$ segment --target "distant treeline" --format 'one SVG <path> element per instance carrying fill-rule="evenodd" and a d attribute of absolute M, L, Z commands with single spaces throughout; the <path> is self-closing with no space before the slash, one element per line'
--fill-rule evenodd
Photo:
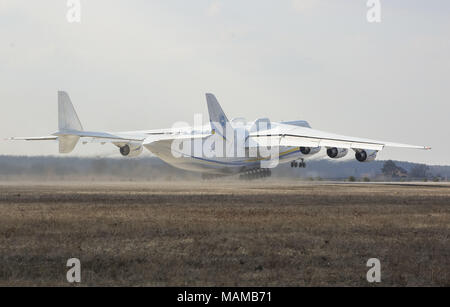
<path fill-rule="evenodd" d="M 181 180 L 202 178 L 200 174 L 180 170 L 169 165 L 154 157 L 144 157 L 132 159 L 122 158 L 90 158 L 43 156 L 30 157 L 26 156 L 0 156 L 0 180 L 105 180 Z M 319 160 L 307 161 L 307 168 L 291 168 L 289 164 L 281 165 L 272 171 L 273 177 L 284 178 L 302 178 L 310 180 L 339 180 L 352 178 L 356 180 L 446 180 L 450 177 L 450 166 L 429 166 L 421 164 L 397 161 L 376 161 L 368 163 L 362 163 L 351 160 L 341 161 Z"/>
<path fill-rule="evenodd" d="M 173 180 L 178 178 L 184 179 L 195 176 L 199 178 L 198 174 L 182 171 L 171 166 L 154 157 L 136 158 L 132 159 L 124 158 L 103 158 L 40 156 L 0 156 L 0 180 L 28 179 L 33 180 L 123 180 Z"/>
<path fill-rule="evenodd" d="M 339 180 L 352 178 L 356 180 L 376 180 L 380 181 L 387 180 L 401 181 L 424 180 L 446 181 L 450 176 L 450 166 L 440 166 L 420 164 L 401 161 L 383 160 L 364 163 L 359 162 L 355 160 L 336 161 L 326 159 L 322 160 L 315 160 L 307 161 L 307 168 L 298 170 L 296 169 L 288 170 L 291 168 L 283 165 L 277 169 L 277 174 L 281 171 L 285 174 L 291 174 L 290 176 L 312 179 L 330 179 Z"/>

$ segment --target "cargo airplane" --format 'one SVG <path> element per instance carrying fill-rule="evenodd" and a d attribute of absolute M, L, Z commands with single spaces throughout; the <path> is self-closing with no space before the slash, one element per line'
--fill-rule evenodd
<path fill-rule="evenodd" d="M 353 151 L 355 159 L 361 162 L 369 162 L 375 160 L 377 153 L 385 147 L 394 147 L 418 149 L 431 149 L 425 146 L 418 146 L 340 135 L 312 129 L 306 121 L 302 120 L 279 122 L 272 122 L 267 118 L 261 118 L 249 123 L 240 117 L 229 121 L 213 94 L 206 94 L 210 123 L 199 127 L 183 127 L 153 130 L 118 132 L 97 132 L 84 130 L 67 93 L 59 90 L 58 95 L 58 131 L 49 136 L 37 137 L 14 137 L 9 140 L 43 141 L 58 140 L 60 153 L 70 153 L 80 141 L 84 144 L 92 142 L 110 143 L 118 147 L 121 155 L 125 157 L 135 157 L 141 154 L 145 148 L 164 161 L 178 168 L 213 175 L 226 175 L 239 174 L 245 178 L 256 178 L 270 176 L 272 167 L 282 163 L 291 163 L 291 167 L 305 167 L 305 160 L 323 149 L 330 159 L 340 159 Z M 201 150 L 197 150 L 194 146 L 186 146 L 186 142 L 190 144 L 200 144 Z"/>

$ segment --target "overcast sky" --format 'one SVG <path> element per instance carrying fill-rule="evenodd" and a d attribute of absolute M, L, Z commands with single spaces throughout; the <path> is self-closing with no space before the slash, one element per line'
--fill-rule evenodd
<path fill-rule="evenodd" d="M 81 23 L 68 23 L 66 19 L 67 8 L 65 0 L 26 1 L 22 0 L 0 0 L 0 154 L 28 155 L 57 154 L 57 143 L 4 142 L 3 138 L 14 136 L 35 136 L 52 134 L 57 128 L 56 90 L 65 90 L 70 94 L 85 130 L 125 131 L 169 127 L 176 121 L 193 122 L 193 113 L 207 114 L 204 92 L 214 92 L 229 117 L 246 117 L 249 121 L 264 116 L 274 120 L 307 119 L 314 128 L 336 133 L 433 147 L 432 151 L 386 149 L 379 155 L 380 159 L 396 159 L 434 164 L 450 164 L 450 0 L 381 0 L 382 23 L 368 23 L 366 0 L 191 0 L 132 0 L 126 1 L 82 0 Z M 117 155 L 118 151 L 113 145 L 87 145 L 78 147 L 71 155 Z"/>

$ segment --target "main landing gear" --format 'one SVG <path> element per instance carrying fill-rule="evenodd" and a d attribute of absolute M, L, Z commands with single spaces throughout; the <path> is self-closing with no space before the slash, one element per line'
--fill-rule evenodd
<path fill-rule="evenodd" d="M 305 163 L 303 158 L 299 160 L 301 161 L 300 162 L 294 161 L 291 162 L 291 167 L 294 168 L 300 167 L 301 168 L 306 168 L 306 163 Z"/>
<path fill-rule="evenodd" d="M 258 168 L 257 169 L 253 169 L 240 174 L 239 179 L 250 180 L 262 178 L 270 177 L 272 173 L 270 169 Z"/>

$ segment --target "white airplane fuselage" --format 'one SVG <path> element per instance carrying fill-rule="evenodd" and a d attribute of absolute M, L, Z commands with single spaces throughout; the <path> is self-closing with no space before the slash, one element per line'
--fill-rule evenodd
<path fill-rule="evenodd" d="M 244 172 L 251 169 L 260 168 L 262 158 L 242 157 L 230 157 L 214 158 L 192 155 L 190 156 L 174 157 L 169 146 L 165 147 L 159 146 L 155 148 L 151 145 L 147 145 L 148 149 L 163 161 L 176 167 L 184 170 L 215 174 L 234 174 Z M 305 158 L 298 147 L 276 147 L 275 150 L 279 151 L 278 162 L 280 164 L 290 162 L 298 159 Z"/>
<path fill-rule="evenodd" d="M 265 161 L 272 160 L 279 164 L 287 163 L 299 159 L 305 159 L 313 154 L 307 155 L 301 153 L 300 147 L 286 146 L 273 146 L 272 149 L 274 154 L 269 157 L 265 156 L 250 154 L 250 152 L 245 150 L 246 143 L 242 142 L 240 150 L 243 154 L 237 155 L 239 144 L 230 145 L 235 149 L 227 155 L 221 155 L 213 150 L 208 156 L 202 151 L 186 153 L 186 154 L 174 156 L 172 143 L 161 143 L 156 142 L 143 146 L 159 158 L 172 166 L 185 170 L 214 174 L 235 174 L 244 172 L 253 169 L 257 169 L 261 167 L 261 161 Z M 177 133 L 187 136 L 196 134 L 190 131 L 196 131 L 201 134 L 207 134 L 211 133 L 211 125 L 206 125 L 198 129 L 186 129 Z M 248 135 L 253 124 L 246 124 L 245 126 L 233 127 L 235 129 L 243 129 L 242 134 Z M 209 139 L 216 138 L 219 143 L 220 137 L 214 134 L 205 138 L 202 142 L 209 142 Z M 302 121 L 297 121 L 298 126 L 304 126 L 306 122 Z M 273 126 L 279 123 L 272 123 Z"/>

